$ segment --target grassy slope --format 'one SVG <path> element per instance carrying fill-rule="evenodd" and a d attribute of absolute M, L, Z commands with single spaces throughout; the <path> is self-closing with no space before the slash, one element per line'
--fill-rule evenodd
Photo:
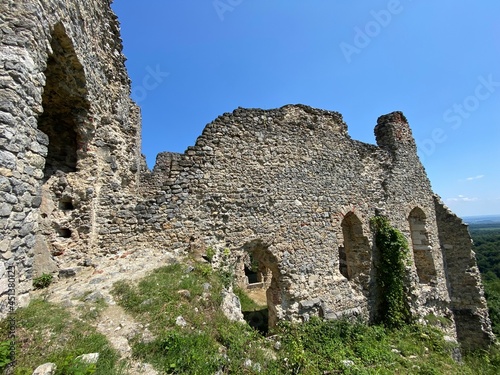
<path fill-rule="evenodd" d="M 152 364 L 162 373 L 189 374 L 213 374 L 217 372 L 231 374 L 489 374 L 497 374 L 500 367 L 500 356 L 497 351 L 466 356 L 463 364 L 456 363 L 451 359 L 452 345 L 444 341 L 441 334 L 430 327 L 406 326 L 398 330 L 389 330 L 380 326 L 367 326 L 361 323 L 349 323 L 345 321 L 324 322 L 317 319 L 298 325 L 283 323 L 268 337 L 264 337 L 247 325 L 228 321 L 219 309 L 223 284 L 227 283 L 227 275 L 216 273 L 207 264 L 198 264 L 193 267 L 177 264 L 157 269 L 135 285 L 125 281 L 115 284 L 113 292 L 117 301 L 137 320 L 147 325 L 154 337 L 148 340 L 139 333 L 131 342 L 134 357 Z M 118 374 L 123 370 L 117 356 L 103 336 L 99 335 L 91 325 L 76 319 L 63 309 L 36 299 L 28 307 L 17 312 L 18 334 L 18 374 L 30 374 L 34 366 L 51 360 L 59 364 L 58 374 Z M 97 368 L 75 369 L 74 359 L 78 354 L 100 352 L 101 356 Z M 8 324 L 5 320 L 1 325 L 1 341 L 6 338 Z M 179 325 L 181 315 L 186 325 Z M 251 307 L 251 300 L 244 303 Z"/>
<path fill-rule="evenodd" d="M 140 337 L 136 338 L 133 347 L 135 356 L 153 364 L 159 369 L 168 373 L 212 374 L 219 370 L 223 373 L 242 374 L 262 373 L 269 374 L 409 374 L 496 374 L 500 359 L 497 354 L 468 356 L 464 364 L 458 364 L 451 359 L 453 346 L 446 342 L 438 331 L 430 327 L 408 326 L 398 330 L 389 330 L 380 326 L 367 326 L 361 323 L 349 323 L 344 321 L 326 322 L 314 319 L 305 324 L 295 325 L 283 323 L 267 339 L 244 324 L 229 322 L 218 309 L 222 284 L 221 278 L 204 265 L 198 265 L 189 273 L 184 266 L 175 265 L 159 269 L 136 285 L 123 282 L 116 285 L 114 293 L 118 302 L 139 320 L 148 325 L 157 338 L 145 344 Z M 184 328 L 176 324 L 177 316 L 182 316 L 187 323 Z"/>
<path fill-rule="evenodd" d="M 37 366 L 47 362 L 54 362 L 57 366 L 56 375 L 69 374 L 87 375 L 85 374 L 108 375 L 121 374 L 123 367 L 118 360 L 118 355 L 104 336 L 96 331 L 92 325 L 71 316 L 69 312 L 63 308 L 39 299 L 32 301 L 28 307 L 17 310 L 15 318 L 17 328 L 16 333 L 16 352 L 17 364 L 15 368 L 15 374 L 27 374 L 31 375 Z M 86 365 L 75 360 L 78 355 L 96 352 L 101 353 L 97 365 Z M 0 323 L 0 341 L 6 341 L 9 329 L 9 321 L 5 320 Z"/>

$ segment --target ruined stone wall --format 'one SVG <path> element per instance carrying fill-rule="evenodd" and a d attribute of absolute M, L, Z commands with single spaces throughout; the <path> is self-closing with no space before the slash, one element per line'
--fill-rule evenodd
<path fill-rule="evenodd" d="M 129 80 L 124 67 L 124 59 L 117 21 L 109 6 L 109 1 L 95 0 L 50 0 L 24 1 L 4 0 L 0 6 L 0 252 L 4 266 L 14 265 L 16 273 L 16 293 L 20 306 L 27 302 L 33 276 L 46 271 L 54 271 L 58 265 L 75 262 L 96 250 L 99 233 L 111 218 L 110 197 L 127 195 L 136 189 L 140 159 L 140 129 L 138 108 L 131 102 Z M 0 302 L 4 302 L 7 289 L 5 274 L 0 269 Z"/>
<path fill-rule="evenodd" d="M 311 315 L 320 315 L 329 318 L 358 315 L 373 319 L 379 300 L 375 276 L 377 253 L 369 225 L 370 217 L 381 214 L 387 216 L 393 225 L 402 231 L 410 244 L 412 259 L 406 280 L 410 294 L 408 302 L 415 316 L 423 317 L 430 314 L 448 318 L 453 326 L 447 328 L 450 335 L 455 335 L 455 318 L 450 306 L 449 283 L 446 276 L 433 196 L 429 181 L 416 153 L 416 146 L 406 119 L 399 111 L 379 118 L 375 131 L 377 146 L 351 140 L 340 114 L 301 106 L 287 106 L 275 110 L 239 109 L 230 114 L 224 114 L 207 126 L 195 144 L 183 154 L 164 153 L 159 155 L 154 170 L 143 176 L 144 195 L 148 197 L 134 209 L 139 225 L 132 230 L 138 233 L 138 243 L 181 249 L 201 254 L 209 247 L 220 250 L 217 262 L 232 266 L 240 283 L 245 284 L 245 270 L 249 254 L 265 269 L 272 274 L 267 293 L 271 324 L 278 319 L 306 319 Z M 477 282 L 468 294 L 480 293 Z"/>
<path fill-rule="evenodd" d="M 340 114 L 299 105 L 270 110 L 240 109 L 224 114 L 207 126 L 195 144 L 182 154 L 161 153 L 153 171 L 148 171 L 140 154 L 140 114 L 130 97 L 130 84 L 125 70 L 117 21 L 106 0 L 46 0 L 20 1 L 5 0 L 0 6 L 0 267 L 0 303 L 4 302 L 9 289 L 6 269 L 15 267 L 15 292 L 19 306 L 26 304 L 33 277 L 45 272 L 55 273 L 69 266 L 89 265 L 101 256 L 122 250 L 150 247 L 180 251 L 202 256 L 210 246 L 215 250 L 214 262 L 234 272 L 240 285 L 248 282 L 244 271 L 254 263 L 264 278 L 271 326 L 279 319 L 304 320 L 313 315 L 335 318 L 346 315 L 373 318 L 380 300 L 376 279 L 378 255 L 368 221 L 376 215 L 385 215 L 408 239 L 413 257 L 407 273 L 408 303 L 416 317 L 431 314 L 447 317 L 452 324 L 448 332 L 474 347 L 491 343 L 491 329 L 467 230 L 454 215 L 435 202 L 428 178 L 417 156 L 415 143 L 406 119 L 399 111 L 379 118 L 375 131 L 377 146 L 352 140 Z"/>
<path fill-rule="evenodd" d="M 488 311 L 474 252 L 472 250 L 472 242 L 467 227 L 462 220 L 450 211 L 439 198 L 435 196 L 435 203 L 438 225 L 440 242 L 444 253 L 445 267 L 451 300 L 450 307 L 454 313 L 458 338 L 465 348 L 472 349 L 483 346 L 483 342 L 493 341 L 488 315 Z"/>

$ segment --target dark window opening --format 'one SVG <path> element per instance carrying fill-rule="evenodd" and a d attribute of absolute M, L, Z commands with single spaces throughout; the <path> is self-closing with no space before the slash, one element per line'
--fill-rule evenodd
<path fill-rule="evenodd" d="M 42 99 L 43 112 L 38 121 L 38 129 L 47 135 L 49 142 L 44 171 L 44 181 L 48 180 L 57 170 L 68 173 L 77 171 L 78 157 L 78 151 L 82 148 L 83 142 L 82 137 L 83 131 L 82 126 L 87 117 L 89 105 L 86 99 L 87 94 L 84 70 L 76 55 L 71 41 L 68 37 L 62 25 L 58 24 L 54 28 L 51 43 L 53 54 L 47 59 L 47 67 L 44 73 L 46 78 L 46 84 L 44 88 Z"/>
<path fill-rule="evenodd" d="M 245 274 L 248 280 L 248 284 L 252 284 L 260 282 L 259 277 L 259 272 L 254 271 L 249 268 L 246 265 L 245 268 Z"/>
<path fill-rule="evenodd" d="M 65 211 L 74 210 L 74 206 L 71 198 L 67 197 L 63 198 L 59 201 L 59 209 Z"/>
<path fill-rule="evenodd" d="M 347 278 L 349 278 L 348 270 L 346 252 L 345 253 L 345 248 L 344 246 L 340 246 L 339 249 L 339 270 L 342 275 Z"/>
<path fill-rule="evenodd" d="M 58 228 L 57 231 L 59 237 L 66 238 L 71 238 L 71 234 L 72 234 L 71 230 L 67 228 Z"/>
<path fill-rule="evenodd" d="M 263 335 L 267 335 L 269 331 L 269 308 L 264 308 L 264 309 L 252 311 L 243 311 L 244 319 L 250 326 L 258 331 Z"/>

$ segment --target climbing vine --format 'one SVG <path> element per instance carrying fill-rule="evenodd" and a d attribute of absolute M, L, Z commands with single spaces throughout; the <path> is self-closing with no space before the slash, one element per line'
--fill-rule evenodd
<path fill-rule="evenodd" d="M 377 216 L 371 219 L 372 229 L 374 233 L 375 243 L 379 253 L 379 260 L 377 270 L 377 279 L 379 290 L 380 301 L 377 320 L 388 327 L 396 328 L 411 322 L 411 313 L 406 298 L 405 286 L 406 266 L 409 259 L 409 248 L 407 240 L 401 232 L 391 226 L 387 218 L 381 216 Z"/>

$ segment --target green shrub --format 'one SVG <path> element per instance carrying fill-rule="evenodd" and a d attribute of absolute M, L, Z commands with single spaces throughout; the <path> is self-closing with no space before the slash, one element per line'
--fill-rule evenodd
<path fill-rule="evenodd" d="M 53 277 L 51 274 L 47 274 L 45 273 L 40 276 L 33 279 L 33 287 L 36 289 L 42 289 L 48 287 L 51 283 L 53 279 Z"/>
<path fill-rule="evenodd" d="M 0 344 L 0 370 L 3 370 L 10 362 L 11 364 L 10 353 L 10 348 L 11 342 L 12 341 L 9 340 L 5 341 L 1 341 Z"/>
<path fill-rule="evenodd" d="M 213 258 L 215 255 L 215 251 L 212 247 L 208 247 L 206 251 L 206 257 L 210 263 L 211 261 L 212 263 Z"/>

